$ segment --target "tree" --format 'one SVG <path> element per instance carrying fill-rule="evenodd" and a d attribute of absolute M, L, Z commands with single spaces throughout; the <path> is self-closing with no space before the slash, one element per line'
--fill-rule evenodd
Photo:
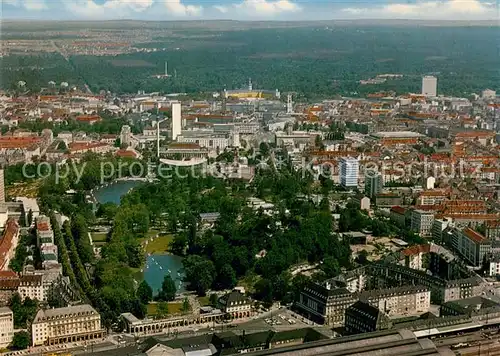
<path fill-rule="evenodd" d="M 33 221 L 33 213 L 31 209 L 28 211 L 27 218 L 27 226 L 31 226 L 31 225 Z"/>
<path fill-rule="evenodd" d="M 148 304 L 153 298 L 153 290 L 145 280 L 143 280 L 140 284 L 137 290 L 137 296 L 141 302 L 141 303 L 146 304 Z"/>
<path fill-rule="evenodd" d="M 322 266 L 321 264 L 321 269 L 325 274 L 327 278 L 331 278 L 336 276 L 340 274 L 340 267 L 337 259 L 331 256 L 327 256 L 323 261 Z"/>
<path fill-rule="evenodd" d="M 182 304 L 181 311 L 184 313 L 188 313 L 191 308 L 189 301 L 187 297 L 185 297 Z"/>
<path fill-rule="evenodd" d="M 167 316 L 169 313 L 168 303 L 166 302 L 159 302 L 157 305 L 156 314 L 156 318 L 161 319 Z"/>
<path fill-rule="evenodd" d="M 27 348 L 31 345 L 30 344 L 31 339 L 29 333 L 25 331 L 20 331 L 14 334 L 10 348 L 14 350 L 22 350 Z"/>
<path fill-rule="evenodd" d="M 171 277 L 170 274 L 166 274 L 162 283 L 162 287 L 158 295 L 157 299 L 160 301 L 171 301 L 175 299 L 176 292 L 176 288 L 175 283 Z"/>
<path fill-rule="evenodd" d="M 193 256 L 189 256 L 183 260 L 184 267 L 186 275 L 186 280 L 191 288 L 195 290 L 198 294 L 202 296 L 206 294 L 207 289 L 211 286 L 214 280 L 215 274 L 215 268 L 213 262 L 200 256 L 194 255 Z"/>
<path fill-rule="evenodd" d="M 232 289 L 236 284 L 237 280 L 235 272 L 233 268 L 229 264 L 225 264 L 221 269 L 217 277 L 218 283 L 221 289 Z"/>
<path fill-rule="evenodd" d="M 213 293 L 212 293 L 209 298 L 210 305 L 214 307 L 216 307 L 217 306 L 218 298 L 217 294 Z"/>

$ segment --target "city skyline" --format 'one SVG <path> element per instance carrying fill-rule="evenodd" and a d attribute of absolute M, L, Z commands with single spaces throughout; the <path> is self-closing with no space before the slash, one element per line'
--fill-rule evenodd
<path fill-rule="evenodd" d="M 410 1 L 397 1 L 377 0 L 373 1 L 357 0 L 335 0 L 331 1 L 313 0 L 145 0 L 2 0 L 3 19 L 66 20 L 103 20 L 124 19 L 147 20 L 197 20 L 201 19 L 212 20 L 218 19 L 233 20 L 276 20 L 305 21 L 344 19 L 407 19 L 430 20 L 498 20 L 498 3 L 478 0 Z"/>

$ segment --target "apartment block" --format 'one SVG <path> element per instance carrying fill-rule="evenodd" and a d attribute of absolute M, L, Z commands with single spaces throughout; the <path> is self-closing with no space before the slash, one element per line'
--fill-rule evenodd
<path fill-rule="evenodd" d="M 363 301 L 358 301 L 346 309 L 345 322 L 345 329 L 348 334 L 358 334 L 371 332 L 388 329 L 392 327 L 392 324 L 388 316 L 383 312 L 377 308 Z"/>
<path fill-rule="evenodd" d="M 6 348 L 12 341 L 14 333 L 14 320 L 13 313 L 11 309 L 7 307 L 2 307 L 0 310 L 0 348 Z"/>
<path fill-rule="evenodd" d="M 434 221 L 434 213 L 422 210 L 413 210 L 411 214 L 411 229 L 418 234 L 423 237 L 430 237 L 432 230 L 432 225 Z"/>
<path fill-rule="evenodd" d="M 359 294 L 359 299 L 378 309 L 386 314 L 390 316 L 395 315 L 403 315 L 421 313 L 427 312 L 430 307 L 430 291 L 427 287 L 421 286 L 404 286 L 400 287 L 386 289 L 366 291 Z"/>
<path fill-rule="evenodd" d="M 458 229 L 454 229 L 452 237 L 452 245 L 463 258 L 473 266 L 479 266 L 483 263 L 485 256 L 491 253 L 492 247 L 491 242 L 486 237 L 474 230 L 468 227 L 467 227 L 462 230 Z"/>
<path fill-rule="evenodd" d="M 89 305 L 79 305 L 77 306 L 44 310 L 39 310 L 34 319 L 31 325 L 32 339 L 33 346 L 48 345 L 54 345 L 79 341 L 99 339 L 105 335 L 105 331 L 101 326 L 101 318 L 98 312 Z"/>

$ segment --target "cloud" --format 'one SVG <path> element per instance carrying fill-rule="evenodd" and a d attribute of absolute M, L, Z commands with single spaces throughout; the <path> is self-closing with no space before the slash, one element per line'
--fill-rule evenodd
<path fill-rule="evenodd" d="M 163 0 L 165 7 L 169 10 L 169 14 L 176 16 L 200 16 L 203 11 L 203 7 L 194 5 L 185 5 L 179 0 Z"/>
<path fill-rule="evenodd" d="M 21 7 L 28 11 L 39 11 L 47 9 L 47 6 L 44 0 L 2 0 L 2 3 L 5 4 L 17 7 Z"/>
<path fill-rule="evenodd" d="M 394 3 L 377 7 L 366 8 L 359 8 L 351 7 L 342 9 L 342 12 L 359 17 L 384 18 L 432 19 L 447 19 L 452 20 L 479 19 L 496 18 L 496 13 L 495 4 L 478 0 L 445 0 L 443 1 L 420 1 L 412 4 L 402 3 Z"/>
<path fill-rule="evenodd" d="M 218 5 L 214 5 L 213 8 L 222 13 L 225 14 L 229 12 L 229 8 L 226 6 Z"/>
<path fill-rule="evenodd" d="M 98 4 L 92 0 L 79 0 L 77 1 L 65 1 L 66 8 L 74 15 L 80 17 L 90 17 L 105 18 L 126 16 L 132 12 L 142 12 L 149 8 L 153 4 L 153 0 L 108 0 L 101 4 Z"/>
<path fill-rule="evenodd" d="M 221 13 L 225 14 L 231 12 L 231 14 L 235 14 L 249 18 L 260 16 L 270 16 L 285 13 L 297 12 L 302 9 L 299 5 L 289 0 L 242 0 L 244 2 L 232 4 L 231 7 L 218 5 L 212 6 Z"/>

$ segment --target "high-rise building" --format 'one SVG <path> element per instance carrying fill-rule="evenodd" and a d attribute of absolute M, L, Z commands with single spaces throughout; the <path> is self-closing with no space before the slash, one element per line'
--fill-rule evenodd
<path fill-rule="evenodd" d="M 376 195 L 381 193 L 383 189 L 383 176 L 378 172 L 368 172 L 365 176 L 365 194 L 371 198 L 374 198 Z"/>
<path fill-rule="evenodd" d="M 345 187 L 358 187 L 359 170 L 359 161 L 355 158 L 349 157 L 345 157 L 340 159 L 339 169 L 340 173 L 340 184 Z"/>
<path fill-rule="evenodd" d="M 3 168 L 0 168 L 0 203 L 4 203 L 5 201 L 5 194 L 4 177 L 4 172 Z"/>
<path fill-rule="evenodd" d="M 437 78 L 433 76 L 424 76 L 422 80 L 422 95 L 423 95 L 431 97 L 436 97 L 437 95 Z"/>
<path fill-rule="evenodd" d="M 172 140 L 176 140 L 179 135 L 181 134 L 182 126 L 181 107 L 181 103 L 179 102 L 176 102 L 172 103 Z"/>
<path fill-rule="evenodd" d="M 123 126 L 122 126 L 120 134 L 120 144 L 124 146 L 130 146 L 131 142 L 131 139 L 132 135 L 130 126 L 126 125 L 125 125 Z"/>
<path fill-rule="evenodd" d="M 14 329 L 13 314 L 12 310 L 7 307 L 2 307 L 0 310 L 0 347 L 4 348 L 8 346 L 12 341 L 14 333 Z"/>

